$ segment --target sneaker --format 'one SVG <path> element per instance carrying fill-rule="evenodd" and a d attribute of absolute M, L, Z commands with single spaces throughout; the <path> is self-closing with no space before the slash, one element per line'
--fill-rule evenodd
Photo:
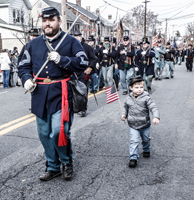
<path fill-rule="evenodd" d="M 143 152 L 143 157 L 145 158 L 149 158 L 150 156 L 150 152 Z"/>
<path fill-rule="evenodd" d="M 129 162 L 129 167 L 136 167 L 137 165 L 137 160 L 133 159 L 132 158 Z"/>

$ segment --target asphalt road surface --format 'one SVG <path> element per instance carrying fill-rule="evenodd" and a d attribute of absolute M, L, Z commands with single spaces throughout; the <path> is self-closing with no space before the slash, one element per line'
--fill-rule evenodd
<path fill-rule="evenodd" d="M 129 154 L 129 135 L 127 126 L 120 119 L 121 114 L 119 100 L 107 105 L 105 91 L 97 95 L 99 105 L 97 106 L 93 96 L 90 96 L 87 116 L 85 118 L 75 115 L 72 131 L 72 137 L 74 156 L 74 175 L 72 181 L 64 181 L 62 177 L 58 177 L 48 182 L 41 182 L 38 177 L 45 171 L 45 161 L 44 152 L 37 135 L 35 117 L 30 114 L 30 94 L 24 95 L 24 89 L 21 87 L 5 90 L 0 85 L 0 200 L 79 200 L 83 199 L 96 200 L 180 200 L 189 200 L 194 199 L 194 86 L 194 72 L 186 72 L 185 63 L 175 66 L 175 75 L 173 79 L 158 81 L 153 81 L 153 88 L 151 96 L 155 101 L 160 110 L 161 120 L 159 125 L 152 125 L 151 135 L 152 139 L 151 144 L 151 157 L 147 159 L 142 157 L 142 149 L 140 145 L 139 149 L 140 157 L 138 162 L 138 166 L 134 169 L 128 168 Z M 122 105 L 126 97 L 122 95 L 122 91 L 119 90 L 120 98 Z"/>

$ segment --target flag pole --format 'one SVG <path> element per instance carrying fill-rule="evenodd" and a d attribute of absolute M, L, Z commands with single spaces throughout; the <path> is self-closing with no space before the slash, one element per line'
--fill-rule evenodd
<path fill-rule="evenodd" d="M 118 96 L 118 100 L 120 105 L 121 112 L 122 114 L 122 108 L 120 98 L 118 93 L 117 90 L 115 82 L 115 80 L 113 78 L 114 86 Z M 125 120 L 124 122 L 127 128 L 126 122 Z"/>

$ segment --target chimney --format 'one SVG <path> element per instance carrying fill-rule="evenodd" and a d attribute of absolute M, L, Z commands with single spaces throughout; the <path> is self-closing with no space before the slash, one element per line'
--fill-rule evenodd
<path fill-rule="evenodd" d="M 90 6 L 86 6 L 86 10 L 89 11 L 90 11 Z"/>
<path fill-rule="evenodd" d="M 76 4 L 81 7 L 81 0 L 76 0 Z"/>
<path fill-rule="evenodd" d="M 96 14 L 100 14 L 100 10 L 98 9 L 96 9 Z"/>

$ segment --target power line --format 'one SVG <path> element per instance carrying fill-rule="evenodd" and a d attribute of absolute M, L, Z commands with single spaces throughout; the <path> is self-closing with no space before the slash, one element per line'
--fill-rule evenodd
<path fill-rule="evenodd" d="M 103 0 L 105 3 L 117 9 L 127 13 L 128 11 L 121 9 L 118 7 L 114 6 L 106 1 L 104 0 Z"/>
<path fill-rule="evenodd" d="M 175 16 L 176 16 L 185 10 L 189 7 L 194 4 L 194 3 L 191 3 L 191 4 L 181 11 L 169 18 L 170 19 L 174 17 Z"/>
<path fill-rule="evenodd" d="M 188 4 L 184 6 L 179 7 L 179 8 L 174 10 L 161 15 L 159 16 L 161 16 L 174 12 L 178 10 L 183 9 L 183 8 L 191 5 L 191 3 Z"/>

